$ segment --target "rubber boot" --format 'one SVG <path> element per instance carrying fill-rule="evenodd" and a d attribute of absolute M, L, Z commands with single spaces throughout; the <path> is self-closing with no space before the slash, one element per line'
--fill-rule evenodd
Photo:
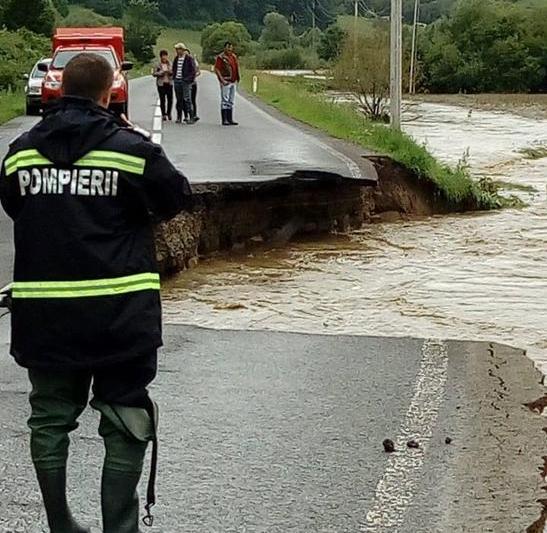
<path fill-rule="evenodd" d="M 50 533 L 91 533 L 91 530 L 80 526 L 73 518 L 68 505 L 66 494 L 66 468 L 62 469 L 48 470 L 36 470 L 37 477 L 41 491 L 49 525 Z"/>
<path fill-rule="evenodd" d="M 225 126 L 229 126 L 230 124 L 228 117 L 228 110 L 224 109 L 221 110 L 222 114 L 222 125 Z"/>
<path fill-rule="evenodd" d="M 227 120 L 230 126 L 237 126 L 240 124 L 233 120 L 233 109 L 229 109 L 231 110 L 227 110 Z"/>
<path fill-rule="evenodd" d="M 101 493 L 103 524 L 103 533 L 141 533 L 139 526 L 139 499 L 137 491 L 137 487 L 142 473 L 134 473 L 105 469 L 103 471 Z"/>

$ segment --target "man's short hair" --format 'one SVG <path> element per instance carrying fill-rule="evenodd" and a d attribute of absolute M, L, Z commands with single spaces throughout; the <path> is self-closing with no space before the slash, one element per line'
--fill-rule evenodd
<path fill-rule="evenodd" d="M 226 41 L 224 45 L 224 49 L 225 48 L 229 46 L 233 46 L 233 43 L 230 41 Z"/>
<path fill-rule="evenodd" d="M 161 50 L 159 55 L 161 56 L 159 57 L 168 56 L 169 54 L 170 53 L 166 50 Z"/>
<path fill-rule="evenodd" d="M 96 102 L 99 101 L 104 92 L 112 87 L 114 79 L 114 71 L 110 63 L 103 57 L 97 54 L 85 52 L 77 55 L 69 61 L 64 69 L 62 85 L 63 94 L 69 96 L 74 96 L 91 99 Z"/>

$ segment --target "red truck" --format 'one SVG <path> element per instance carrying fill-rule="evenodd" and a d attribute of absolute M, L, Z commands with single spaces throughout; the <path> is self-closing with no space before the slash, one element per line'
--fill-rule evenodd
<path fill-rule="evenodd" d="M 42 104 L 45 109 L 61 96 L 61 87 L 63 70 L 67 63 L 75 56 L 81 53 L 93 53 L 98 54 L 106 58 L 112 66 L 115 75 L 110 109 L 119 114 L 128 114 L 129 85 L 126 72 L 133 67 L 133 63 L 125 61 L 124 38 L 124 29 L 117 27 L 100 27 L 96 28 L 58 28 L 54 34 L 52 43 L 53 53 L 51 64 L 40 64 L 38 68 L 46 73 L 42 88 Z"/>

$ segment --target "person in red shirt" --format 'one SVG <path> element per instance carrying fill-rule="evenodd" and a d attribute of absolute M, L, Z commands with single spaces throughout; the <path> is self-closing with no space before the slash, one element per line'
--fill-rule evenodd
<path fill-rule="evenodd" d="M 215 72 L 220 83 L 221 91 L 221 107 L 222 125 L 227 126 L 235 126 L 239 124 L 233 120 L 233 114 L 237 85 L 240 80 L 240 70 L 238 58 L 234 51 L 234 45 L 230 42 L 226 42 L 222 53 L 217 56 L 215 63 Z"/>

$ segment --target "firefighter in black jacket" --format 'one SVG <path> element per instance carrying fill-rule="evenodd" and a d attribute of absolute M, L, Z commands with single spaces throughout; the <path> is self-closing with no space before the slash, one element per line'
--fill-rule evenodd
<path fill-rule="evenodd" d="M 87 405 L 90 386 L 94 394 L 90 405 L 101 413 L 99 430 L 106 448 L 101 493 L 104 533 L 137 533 L 139 519 L 137 488 L 148 442 L 156 442 L 156 409 L 146 390 L 156 374 L 157 350 L 161 345 L 160 279 L 155 259 L 153 222 L 170 218 L 191 205 L 191 191 L 186 178 L 171 165 L 161 148 L 131 129 L 107 111 L 113 79 L 112 69 L 106 60 L 94 54 L 80 54 L 65 67 L 63 79 L 64 99 L 39 124 L 13 142 L 0 170 L 0 199 L 5 210 L 14 221 L 15 243 L 11 353 L 19 364 L 28 369 L 31 385 L 31 452 L 52 533 L 77 533 L 90 531 L 76 524 L 68 508 L 66 494 L 66 467 L 70 432 L 76 428 L 78 418 Z M 153 478 L 148 493 L 148 506 L 154 503 Z"/>

